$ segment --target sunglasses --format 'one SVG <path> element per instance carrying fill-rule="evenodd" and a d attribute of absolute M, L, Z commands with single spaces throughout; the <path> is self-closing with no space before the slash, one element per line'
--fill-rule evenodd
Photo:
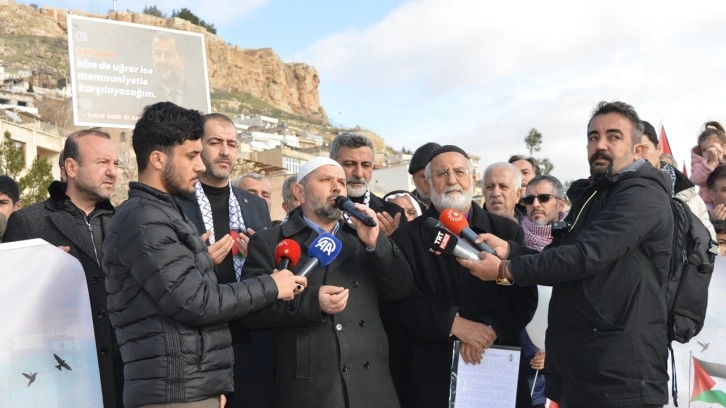
<path fill-rule="evenodd" d="M 522 203 L 526 205 L 532 205 L 534 202 L 535 198 L 541 203 L 545 203 L 549 201 L 551 198 L 560 199 L 560 198 L 554 195 L 550 194 L 539 194 L 537 195 L 532 195 L 526 196 L 521 199 Z"/>

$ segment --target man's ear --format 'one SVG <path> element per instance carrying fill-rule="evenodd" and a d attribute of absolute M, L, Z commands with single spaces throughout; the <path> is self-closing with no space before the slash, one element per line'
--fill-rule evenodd
<path fill-rule="evenodd" d="M 15 204 L 13 211 L 17 211 L 23 208 L 23 200 L 21 199 L 19 199 Z"/>
<path fill-rule="evenodd" d="M 162 171 L 166 166 L 167 160 L 168 160 L 167 155 L 163 152 L 156 150 L 150 153 L 148 166 L 151 166 L 158 171 Z"/>
<path fill-rule="evenodd" d="M 71 158 L 66 158 L 64 162 L 64 167 L 66 174 L 66 178 L 74 178 L 77 176 L 80 165 L 77 161 Z"/>
<path fill-rule="evenodd" d="M 708 189 L 708 194 L 711 200 L 711 202 L 715 202 L 716 196 L 715 192 L 710 189 Z"/>
<path fill-rule="evenodd" d="M 301 204 L 301 205 L 305 203 L 304 191 L 304 187 L 301 184 L 297 183 L 293 185 L 293 193 L 295 197 Z"/>

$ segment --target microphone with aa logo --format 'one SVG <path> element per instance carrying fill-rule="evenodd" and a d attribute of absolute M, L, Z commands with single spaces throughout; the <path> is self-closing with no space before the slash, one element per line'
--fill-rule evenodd
<path fill-rule="evenodd" d="M 313 241 L 308 249 L 307 253 L 310 258 L 306 262 L 296 273 L 297 276 L 302 276 L 306 277 L 319 266 L 325 267 L 331 263 L 338 255 L 342 249 L 342 242 L 329 233 L 322 233 Z"/>
<path fill-rule="evenodd" d="M 458 238 L 450 231 L 442 227 L 440 223 L 433 218 L 429 217 L 424 222 L 424 242 L 429 245 L 429 251 L 436 255 L 445 255 L 475 261 L 481 260 L 477 254 L 460 243 Z"/>
<path fill-rule="evenodd" d="M 469 226 L 469 224 L 462 212 L 449 208 L 440 213 L 439 220 L 447 229 L 467 240 L 480 251 L 484 251 L 496 256 L 497 255 L 493 248 L 484 242 L 476 243 L 477 235 Z"/>
<path fill-rule="evenodd" d="M 275 261 L 277 265 L 277 270 L 289 269 L 287 270 L 294 268 L 301 256 L 301 248 L 297 242 L 289 238 L 281 241 L 275 249 Z"/>

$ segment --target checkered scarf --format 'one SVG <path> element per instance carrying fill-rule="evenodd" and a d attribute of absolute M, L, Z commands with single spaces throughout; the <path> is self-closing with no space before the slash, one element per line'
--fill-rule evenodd
<path fill-rule="evenodd" d="M 211 231 L 208 243 L 213 244 L 215 240 L 213 221 L 213 217 L 210 203 L 202 187 L 201 182 L 198 181 L 195 186 L 196 194 L 196 198 L 202 214 L 206 231 Z M 229 226 L 230 230 L 242 231 L 246 231 L 246 229 L 239 204 L 230 185 L 229 204 Z M 245 260 L 241 253 L 233 258 L 235 273 L 237 280 L 239 281 L 241 274 L 242 267 Z"/>
<path fill-rule="evenodd" d="M 521 226 L 524 233 L 524 242 L 527 247 L 541 252 L 546 246 L 550 244 L 553 238 L 551 232 L 552 226 L 551 224 L 545 225 L 536 225 L 527 217 L 522 217 Z M 565 212 L 559 212 L 559 221 L 561 221 L 565 218 L 566 214 Z"/>

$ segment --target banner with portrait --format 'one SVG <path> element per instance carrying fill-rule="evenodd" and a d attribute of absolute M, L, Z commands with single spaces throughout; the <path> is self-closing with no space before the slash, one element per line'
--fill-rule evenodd
<path fill-rule="evenodd" d="M 161 101 L 171 101 L 178 105 L 205 113 L 210 113 L 210 100 L 204 36 L 200 34 L 123 22 L 79 16 L 68 14 L 68 41 L 73 101 L 74 125 L 79 126 L 89 126 L 133 128 L 145 106 Z"/>

